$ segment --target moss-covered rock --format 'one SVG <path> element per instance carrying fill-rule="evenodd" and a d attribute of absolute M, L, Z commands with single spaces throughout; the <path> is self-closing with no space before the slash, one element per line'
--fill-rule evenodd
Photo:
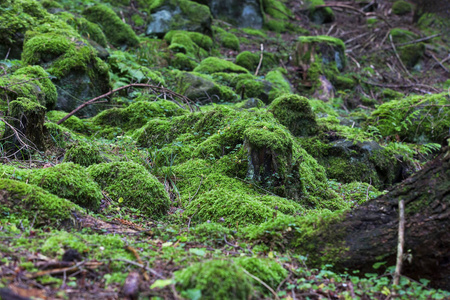
<path fill-rule="evenodd" d="M 86 176 L 86 169 L 74 163 L 62 163 L 53 167 L 33 170 L 27 178 L 29 183 L 34 184 L 61 198 L 64 198 L 83 207 L 95 210 L 99 208 L 102 195 L 100 187 L 90 176 Z"/>
<path fill-rule="evenodd" d="M 280 123 L 287 127 L 295 136 L 309 136 L 317 133 L 318 129 L 318 124 L 317 126 L 315 115 L 312 110 L 307 98 L 292 94 L 287 94 L 275 99 L 268 108 L 268 109 Z"/>
<path fill-rule="evenodd" d="M 125 130 L 131 130 L 139 128 L 145 125 L 150 120 L 153 118 L 178 116 L 186 113 L 187 112 L 173 102 L 166 100 L 149 101 L 145 98 L 151 98 L 150 95 L 143 95 L 135 99 L 137 100 L 125 108 L 114 108 L 103 111 L 93 118 L 93 123 L 96 125 L 119 127 Z"/>
<path fill-rule="evenodd" d="M 78 17 L 70 13 L 66 12 L 58 13 L 58 16 L 66 21 L 70 25 L 82 36 L 87 39 L 93 41 L 102 47 L 107 47 L 108 42 L 106 37 L 104 33 L 99 25 L 90 21 L 83 17 Z"/>
<path fill-rule="evenodd" d="M 81 133 L 85 133 L 88 132 L 88 128 L 86 124 L 80 119 L 76 116 L 71 116 L 70 118 L 65 121 L 64 120 L 63 126 L 75 132 Z M 67 112 L 53 110 L 46 113 L 46 116 L 51 122 L 56 123 L 68 114 Z"/>
<path fill-rule="evenodd" d="M 254 72 L 256 69 L 258 65 L 260 59 L 260 55 L 256 53 L 253 53 L 249 51 L 242 51 L 236 58 L 236 64 L 243 67 L 252 72 Z"/>
<path fill-rule="evenodd" d="M 309 65 L 313 62 L 316 55 L 320 57 L 322 64 L 328 64 L 335 63 L 339 71 L 342 71 L 345 67 L 346 63 L 345 50 L 345 46 L 342 40 L 335 38 L 327 36 L 300 36 L 298 40 L 296 47 L 295 60 L 297 64 Z"/>
<path fill-rule="evenodd" d="M 0 57 L 5 58 L 7 54 L 10 59 L 20 59 L 26 31 L 41 23 L 49 15 L 39 2 L 34 0 L 8 0 L 0 2 L 0 8 L 2 12 L 0 18 Z"/>
<path fill-rule="evenodd" d="M 193 72 L 192 73 L 182 72 L 177 75 L 178 86 L 177 89 L 180 93 L 192 100 L 201 103 L 216 102 L 234 102 L 239 98 L 230 87 L 225 86 L 218 84 L 213 80 L 207 76 L 199 73 Z"/>
<path fill-rule="evenodd" d="M 424 57 L 425 51 L 425 43 L 413 43 L 413 44 L 397 47 L 400 57 L 403 63 L 409 68 L 414 67 L 420 60 L 420 59 Z M 405 43 L 412 41 L 419 38 L 416 34 L 410 31 L 399 28 L 394 28 L 389 32 L 394 42 L 398 44 Z"/>
<path fill-rule="evenodd" d="M 7 126 L 4 134 L 5 140 L 2 142 L 5 149 L 3 149 L 8 156 L 14 156 L 20 159 L 24 159 L 28 158 L 31 152 L 45 150 L 44 139 L 44 130 L 43 128 L 45 116 L 45 107 L 34 101 L 24 97 L 18 97 L 17 99 L 9 103 L 9 113 L 7 117 L 11 119 L 10 124 L 12 126 Z"/>
<path fill-rule="evenodd" d="M 233 79 L 232 84 L 235 85 L 235 89 L 242 99 L 253 98 L 258 98 L 262 100 L 266 104 L 270 103 L 274 99 L 271 97 L 271 93 L 274 89 L 272 83 L 266 80 L 263 80 L 255 76 L 248 74 L 242 74 Z"/>
<path fill-rule="evenodd" d="M 200 290 L 202 299 L 215 299 L 219 300 L 232 299 L 240 299 L 245 300 L 251 297 L 253 289 L 250 276 L 246 275 L 240 266 L 228 260 L 211 260 L 206 262 L 196 263 L 179 271 L 175 272 L 174 276 L 177 283 L 177 287 L 181 292 L 182 297 L 189 290 Z"/>
<path fill-rule="evenodd" d="M 140 209 L 144 213 L 155 218 L 166 214 L 169 207 L 169 197 L 162 184 L 142 166 L 132 162 L 114 162 L 110 163 L 103 163 L 89 166 L 87 171 L 101 187 L 104 191 L 108 193 L 110 197 L 116 200 L 122 197 L 124 205 Z"/>
<path fill-rule="evenodd" d="M 191 71 L 197 67 L 198 63 L 197 62 L 186 55 L 182 53 L 176 53 L 172 59 L 171 58 L 170 65 L 174 68 L 183 71 Z"/>
<path fill-rule="evenodd" d="M 307 0 L 306 3 L 308 10 L 308 15 L 311 21 L 319 25 L 325 23 L 329 23 L 334 21 L 335 17 L 333 10 L 329 7 L 317 7 L 325 4 L 323 0 Z"/>
<path fill-rule="evenodd" d="M 178 30 L 193 31 L 208 35 L 212 33 L 211 27 L 212 17 L 210 10 L 206 5 L 200 4 L 192 1 L 184 0 L 171 0 L 169 1 L 152 1 L 149 3 L 144 3 L 144 7 L 147 6 L 151 12 L 151 20 L 147 28 L 146 33 L 148 35 L 154 35 L 161 37 L 172 30 Z"/>
<path fill-rule="evenodd" d="M 259 0 L 252 0 L 243 2 L 239 0 L 206 0 L 204 4 L 209 5 L 211 12 L 216 19 L 220 19 L 235 26 L 242 28 L 261 28 L 263 24 L 263 18 L 262 11 Z M 202 1 L 197 0 L 198 3 Z"/>
<path fill-rule="evenodd" d="M 57 78 L 54 83 L 62 90 L 58 95 L 56 109 L 70 112 L 81 104 L 73 99 L 89 100 L 94 97 L 105 93 L 110 89 L 109 82 L 108 66 L 97 57 L 97 52 L 80 37 L 75 33 L 71 32 L 53 33 L 41 33 L 28 31 L 27 38 L 22 55 L 22 60 L 27 64 L 38 64 L 45 67 L 46 71 Z M 83 113 L 89 115 L 95 114 L 99 108 L 91 105 L 83 110 Z"/>
<path fill-rule="evenodd" d="M 83 11 L 83 14 L 87 20 L 100 25 L 109 42 L 116 47 L 120 47 L 126 45 L 131 47 L 139 45 L 139 40 L 135 33 L 129 25 L 124 23 L 116 14 L 112 9 L 107 6 L 100 4 L 93 6 L 89 7 Z"/>
<path fill-rule="evenodd" d="M 75 223 L 74 212 L 78 215 L 83 215 L 84 211 L 77 205 L 65 199 L 60 198 L 37 186 L 14 180 L 8 179 L 0 179 L 0 213 L 11 215 L 18 215 L 19 218 L 25 218 L 33 222 L 34 226 L 38 227 L 43 225 L 56 226 L 64 225 L 68 227 Z"/>
<path fill-rule="evenodd" d="M 215 37 L 216 41 L 223 47 L 233 50 L 238 51 L 240 50 L 240 42 L 238 38 L 232 33 L 228 32 L 223 29 L 219 27 L 214 27 Z"/>
<path fill-rule="evenodd" d="M 246 73 L 250 73 L 249 72 L 248 70 L 229 61 L 215 57 L 209 57 L 205 59 L 199 64 L 200 65 L 193 70 L 196 72 L 210 74 L 220 72 Z"/>
<path fill-rule="evenodd" d="M 282 1 L 274 0 L 264 0 L 262 1 L 261 1 L 263 8 L 264 12 L 274 18 L 283 20 L 287 20 L 291 17 L 293 17 L 293 13 L 292 12 Z"/>
<path fill-rule="evenodd" d="M 72 162 L 79 165 L 86 167 L 95 164 L 101 163 L 105 161 L 100 152 L 100 149 L 91 143 L 84 142 L 82 141 L 78 141 L 67 148 L 64 158 L 64 162 Z"/>
<path fill-rule="evenodd" d="M 287 73 L 284 69 L 280 68 L 271 71 L 266 74 L 265 79 L 272 84 L 273 89 L 271 90 L 269 94 L 269 98 L 271 101 L 276 98 L 286 93 L 291 93 L 292 91 L 290 83 L 286 78 Z"/>
<path fill-rule="evenodd" d="M 413 6 L 411 3 L 401 0 L 397 0 L 399 1 L 395 1 L 392 6 L 392 13 L 396 14 L 397 15 L 404 15 L 412 12 L 413 8 Z"/>
<path fill-rule="evenodd" d="M 57 100 L 57 93 L 55 85 L 52 82 L 48 73 L 40 66 L 27 66 L 18 69 L 12 74 L 0 77 L 0 86 L 8 86 L 8 89 L 4 89 L 0 90 L 0 98 L 4 101 L 11 101 L 20 97 L 25 97 L 30 99 L 35 102 L 37 102 L 48 109 L 52 109 L 55 105 Z"/>

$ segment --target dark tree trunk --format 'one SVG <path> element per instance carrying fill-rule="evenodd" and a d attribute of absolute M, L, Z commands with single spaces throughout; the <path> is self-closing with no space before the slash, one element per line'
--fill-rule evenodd
<path fill-rule="evenodd" d="M 438 157 L 428 164 L 420 171 L 395 187 L 385 195 L 367 203 L 347 213 L 343 222 L 335 223 L 328 228 L 329 232 L 340 232 L 338 240 L 343 241 L 348 249 L 340 258 L 339 267 L 346 267 L 350 269 L 373 272 L 372 266 L 374 262 L 386 261 L 388 265 L 395 265 L 398 237 L 398 199 L 403 199 L 405 203 L 405 240 L 404 253 L 410 255 L 411 261 L 404 260 L 402 274 L 415 279 L 425 278 L 431 280 L 433 286 L 450 290 L 450 148 L 446 147 Z"/>

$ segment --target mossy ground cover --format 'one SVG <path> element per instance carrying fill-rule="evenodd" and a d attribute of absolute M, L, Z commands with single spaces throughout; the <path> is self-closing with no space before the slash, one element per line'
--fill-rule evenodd
<path fill-rule="evenodd" d="M 316 26 L 299 17 L 298 8 L 289 1 L 261 1 L 265 16 L 264 29 L 235 28 L 215 19 L 211 32 L 172 30 L 159 39 L 137 36 L 128 23 L 143 28 L 148 18 L 129 17 L 128 11 L 137 9 L 149 15 L 163 7 L 164 1 L 137 1 L 132 8 L 127 1 L 84 1 L 76 5 L 71 1 L 45 1 L 21 0 L 0 3 L 0 54 L 5 54 L 3 44 L 11 48 L 11 59 L 1 60 L 0 93 L 2 111 L 8 116 L 15 99 L 26 97 L 46 113 L 44 148 L 39 152 L 30 151 L 26 162 L 3 157 L 0 173 L 0 288 L 9 287 L 19 275 L 22 282 L 48 287 L 49 295 L 70 298 L 74 289 L 80 298 L 90 299 L 94 291 L 106 291 L 117 297 L 130 271 L 139 271 L 142 282 L 140 298 L 232 299 L 293 299 L 301 294 L 313 297 L 352 299 L 443 299 L 450 296 L 447 292 L 428 288 L 426 280 L 419 282 L 403 277 L 398 286 L 391 283 L 392 267 L 381 273 L 358 274 L 356 269 L 343 274 L 332 271 L 348 248 L 332 243 L 346 233 L 331 231 L 332 225 L 342 221 L 346 212 L 385 193 L 383 182 L 394 176 L 390 167 L 400 160 L 407 166 L 403 171 L 407 175 L 417 169 L 438 150 L 449 128 L 448 94 L 411 95 L 392 84 L 387 88 L 369 85 L 375 80 L 394 77 L 380 61 L 384 53 L 358 55 L 350 37 L 343 40 L 335 38 L 335 26 L 348 28 L 352 24 L 316 25 L 328 18 L 339 20 L 343 13 L 328 7 L 315 8 L 324 1 L 309 1 L 301 16 L 308 15 Z M 52 83 L 70 70 L 108 79 L 105 91 L 134 83 L 147 83 L 158 87 L 157 91 L 128 88 L 114 94 L 100 113 L 90 118 L 73 116 L 59 126 L 55 123 L 68 113 L 52 110 L 61 91 Z M 337 142 L 364 145 L 375 141 L 384 148 L 370 153 L 367 163 L 353 164 L 355 150 L 343 158 L 330 155 Z M 61 260 L 68 249 L 78 252 L 74 274 L 42 273 L 41 261 Z M 419 36 L 417 31 L 407 31 L 396 21 L 408 12 L 395 3 L 393 29 L 383 29 L 383 36 L 390 32 L 396 44 L 412 41 Z M 326 102 L 312 98 L 320 76 L 325 76 L 334 85 L 336 97 Z M 201 107 L 195 113 L 181 107 L 174 97 L 188 96 Z M 406 66 L 415 72 L 429 57 L 422 56 Z M 184 10 L 197 6 L 188 1 L 170 1 L 170 5 L 180 4 Z M 7 118 L 0 117 L 0 133 L 7 132 Z M 439 51 L 439 42 L 427 45 L 427 51 Z M 402 61 L 407 61 L 407 47 L 399 48 Z M 418 43 L 419 50 L 425 50 L 425 44 Z M 389 61 L 389 66 L 396 69 L 396 62 Z M 201 83 L 203 89 L 191 90 Z M 8 270 L 17 270 L 14 276 Z"/>

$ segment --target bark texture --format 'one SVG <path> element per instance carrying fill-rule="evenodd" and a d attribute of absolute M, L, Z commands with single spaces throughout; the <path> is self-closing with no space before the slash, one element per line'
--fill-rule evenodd
<path fill-rule="evenodd" d="M 402 274 L 417 279 L 424 278 L 432 280 L 432 286 L 450 289 L 450 177 L 450 148 L 446 147 L 439 156 L 414 175 L 396 186 L 389 193 L 355 209 L 348 213 L 344 221 L 333 225 L 331 229 L 341 233 L 348 250 L 340 261 L 339 266 L 364 271 L 373 272 L 372 265 L 376 262 L 385 261 L 390 265 L 395 265 L 398 236 L 398 224 L 399 220 L 398 205 L 399 199 L 403 199 L 405 203 L 405 241 L 404 252 L 411 260 L 405 259 L 403 266 Z"/>

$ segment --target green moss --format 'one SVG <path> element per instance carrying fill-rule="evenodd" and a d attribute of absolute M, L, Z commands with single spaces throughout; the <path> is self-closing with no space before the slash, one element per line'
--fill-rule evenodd
<path fill-rule="evenodd" d="M 419 37 L 414 33 L 410 31 L 404 29 L 398 28 L 394 28 L 390 30 L 390 35 L 391 35 L 394 42 L 397 43 L 405 43 L 413 40 Z"/>
<path fill-rule="evenodd" d="M 265 78 L 268 82 L 272 83 L 273 87 L 269 94 L 269 102 L 285 93 L 291 93 L 291 88 L 290 84 L 286 79 L 284 75 L 285 75 L 286 71 L 280 68 L 275 70 L 271 71 L 266 74 Z"/>
<path fill-rule="evenodd" d="M 318 7 L 316 6 L 325 5 L 324 0 L 308 0 L 309 4 L 309 17 L 313 22 L 317 24 L 328 23 L 333 21 L 335 17 L 333 10 L 329 7 Z"/>
<path fill-rule="evenodd" d="M 83 207 L 95 210 L 99 208 L 102 197 L 101 190 L 97 183 L 94 182 L 90 176 L 86 176 L 86 169 L 74 163 L 62 163 L 53 167 L 33 170 L 28 177 L 29 182 L 43 188 L 51 193 L 63 198 L 67 199 Z"/>
<path fill-rule="evenodd" d="M 78 206 L 69 201 L 60 198 L 52 194 L 41 188 L 34 185 L 9 179 L 0 179 L 0 189 L 8 196 L 0 197 L 0 212 L 11 215 L 15 214 L 32 221 L 35 217 L 34 226 L 50 225 L 57 226 L 73 222 L 72 212 L 80 215 L 84 214 L 83 210 Z"/>
<path fill-rule="evenodd" d="M 256 29 L 252 28 L 242 28 L 241 30 L 247 34 L 263 38 L 267 38 L 267 34 L 261 30 Z"/>
<path fill-rule="evenodd" d="M 70 118 L 66 120 L 63 124 L 63 126 L 75 132 L 81 133 L 85 133 L 89 130 L 88 129 L 86 125 L 82 120 L 75 116 L 71 116 Z M 68 114 L 67 112 L 52 110 L 54 111 L 48 111 L 46 115 L 48 119 L 52 122 L 56 123 Z"/>
<path fill-rule="evenodd" d="M 194 264 L 189 267 L 174 273 L 174 276 L 177 283 L 177 287 L 182 293 L 193 289 L 200 290 L 202 299 L 215 299 L 219 300 L 232 299 L 240 299 L 245 300 L 251 297 L 253 290 L 250 277 L 236 264 L 228 260 L 212 260 Z"/>
<path fill-rule="evenodd" d="M 274 0 L 262 0 L 262 3 L 264 12 L 273 17 L 277 19 L 282 19 L 287 20 L 294 16 L 293 15 L 292 11 L 288 8 L 286 6 L 282 1 Z"/>
<path fill-rule="evenodd" d="M 234 260 L 237 264 L 246 270 L 246 271 L 260 279 L 274 289 L 276 289 L 281 282 L 285 279 L 288 273 L 281 265 L 274 260 L 269 258 L 247 257 L 239 257 Z M 262 286 L 258 281 L 253 280 L 253 285 L 258 286 L 261 291 L 267 294 L 269 292 L 266 287 Z"/>
<path fill-rule="evenodd" d="M 318 130 L 315 115 L 312 110 L 307 98 L 292 94 L 287 94 L 275 99 L 271 104 L 268 109 L 280 123 L 284 125 L 296 136 L 307 136 L 315 134 Z"/>
<path fill-rule="evenodd" d="M 282 21 L 274 19 L 270 19 L 265 21 L 264 26 L 267 30 L 279 33 L 283 33 L 287 32 L 286 25 L 286 23 Z"/>
<path fill-rule="evenodd" d="M 187 41 L 188 44 L 192 42 L 196 44 L 197 46 L 202 48 L 207 51 L 209 51 L 212 49 L 213 43 L 212 39 L 208 36 L 197 32 L 178 30 L 171 30 L 164 36 L 164 40 L 171 44 L 172 42 L 180 44 L 183 38 L 183 36 L 189 38 L 190 41 Z M 195 51 L 190 51 L 189 54 L 195 54 Z M 191 46 L 184 46 L 187 47 L 193 47 Z"/>
<path fill-rule="evenodd" d="M 398 136 L 402 141 L 407 142 L 424 143 L 431 142 L 440 143 L 445 136 L 448 135 L 448 129 L 450 126 L 450 108 L 445 106 L 448 102 L 448 95 L 445 93 L 431 95 L 421 96 L 412 95 L 399 100 L 393 100 L 381 105 L 374 111 L 368 119 L 366 125 L 376 126 L 383 136 Z"/>
<path fill-rule="evenodd" d="M 248 70 L 229 61 L 224 60 L 216 57 L 209 57 L 205 59 L 199 64 L 199 66 L 194 69 L 195 72 L 204 73 L 210 74 L 218 72 L 224 72 L 245 73 L 249 73 L 249 71 Z"/>
<path fill-rule="evenodd" d="M 99 24 L 102 30 L 105 34 L 111 44 L 117 47 L 122 47 L 120 46 L 127 45 L 132 47 L 139 45 L 139 40 L 135 33 L 129 25 L 124 23 L 116 14 L 112 9 L 104 5 L 99 4 L 89 7 L 83 11 L 83 15 L 90 21 Z"/>
<path fill-rule="evenodd" d="M 235 78 L 236 85 L 235 87 L 236 91 L 240 94 L 242 99 L 251 98 L 257 98 L 261 99 L 264 103 L 270 103 L 270 101 L 274 99 L 269 97 L 270 93 L 273 89 L 272 85 L 267 81 L 262 80 L 255 76 L 248 74 L 242 74 Z"/>
<path fill-rule="evenodd" d="M 215 33 L 215 37 L 219 44 L 224 47 L 230 49 L 237 51 L 241 50 L 240 49 L 240 43 L 238 38 L 232 33 L 228 32 L 223 29 L 219 27 L 213 27 L 213 29 Z"/>
<path fill-rule="evenodd" d="M 100 163 L 104 162 L 104 160 L 100 153 L 100 149 L 91 143 L 88 143 L 79 141 L 79 142 L 73 144 L 68 147 L 65 153 L 64 162 L 72 162 L 82 166 L 87 167 L 91 165 Z"/>
<path fill-rule="evenodd" d="M 145 125 L 151 119 L 159 117 L 170 117 L 179 115 L 183 115 L 186 111 L 182 109 L 175 103 L 167 100 L 149 101 L 145 101 L 146 96 L 140 96 L 131 104 L 125 108 L 114 108 L 103 111 L 93 118 L 93 123 L 96 125 L 105 125 L 113 127 L 119 127 L 125 130 L 130 130 L 139 128 Z"/>
<path fill-rule="evenodd" d="M 312 65 L 312 58 L 316 56 L 320 57 L 323 64 L 327 64 L 336 63 L 336 67 L 340 70 L 344 70 L 346 63 L 345 50 L 345 46 L 342 40 L 335 38 L 327 36 L 302 36 L 298 38 L 296 55 L 295 59 L 297 63 L 302 63 L 308 65 Z"/>
<path fill-rule="evenodd" d="M 27 40 L 24 46 L 24 50 L 22 54 L 22 60 L 27 64 L 39 64 L 47 67 L 47 71 L 60 79 L 74 70 L 82 71 L 87 73 L 91 80 L 98 76 L 109 78 L 108 73 L 108 67 L 105 63 L 98 59 L 96 51 L 89 45 L 75 38 L 59 34 L 49 33 L 35 35 Z M 26 34 L 32 34 L 30 31 Z"/>
<path fill-rule="evenodd" d="M 174 57 L 172 59 L 170 63 L 171 66 L 182 71 L 191 71 L 197 67 L 198 65 L 194 60 L 190 58 L 186 55 L 182 53 L 176 53 Z"/>
<path fill-rule="evenodd" d="M 65 20 L 68 24 L 72 26 L 80 35 L 84 37 L 94 41 L 103 47 L 107 47 L 107 39 L 101 28 L 98 24 L 89 21 L 83 17 L 76 17 L 72 14 L 67 12 L 63 12 L 57 15 Z"/>
<path fill-rule="evenodd" d="M 412 12 L 413 8 L 413 5 L 408 2 L 401 0 L 397 0 L 399 1 L 395 1 L 392 6 L 392 13 L 396 14 L 397 15 L 404 15 L 409 13 Z"/>
<path fill-rule="evenodd" d="M 124 205 L 137 208 L 152 217 L 159 217 L 165 214 L 169 207 L 169 198 L 162 184 L 142 166 L 132 162 L 114 162 L 112 163 L 104 163 L 90 166 L 87 170 L 97 183 L 98 182 L 102 189 L 108 193 L 110 197 L 116 200 L 122 197 Z"/>
<path fill-rule="evenodd" d="M 6 90 L 0 90 L 0 97 L 4 100 L 8 99 L 10 101 L 20 97 L 26 97 L 34 101 L 39 103 L 49 109 L 53 108 L 55 106 L 57 98 L 57 93 L 56 88 L 51 81 L 47 72 L 41 66 L 28 66 L 19 69 L 10 75 L 0 77 L 0 86 L 7 86 L 10 91 Z"/>
<path fill-rule="evenodd" d="M 236 58 L 236 64 L 243 67 L 252 72 L 254 72 L 256 69 L 258 65 L 260 59 L 260 55 L 256 53 L 253 53 L 249 51 L 244 51 L 239 54 Z"/>

